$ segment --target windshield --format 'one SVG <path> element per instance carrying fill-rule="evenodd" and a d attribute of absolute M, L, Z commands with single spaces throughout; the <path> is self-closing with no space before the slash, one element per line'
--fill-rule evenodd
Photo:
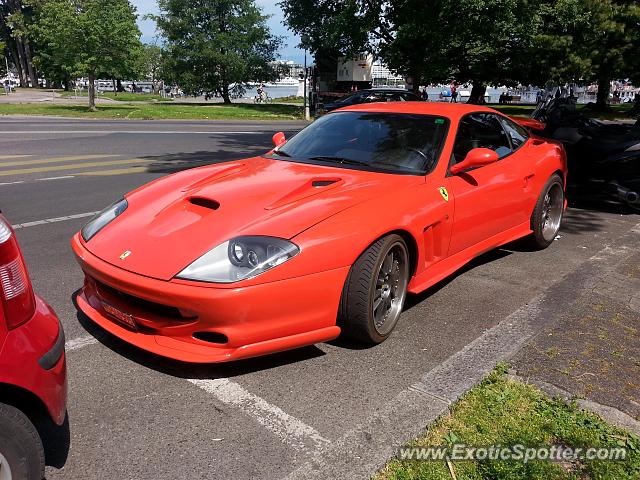
<path fill-rule="evenodd" d="M 446 135 L 449 121 L 445 118 L 436 116 L 413 114 L 363 112 L 337 112 L 320 118 L 303 130 L 272 154 L 274 158 L 315 163 L 330 163 L 345 167 L 397 173 L 424 174 L 432 170 L 437 163 Z"/>

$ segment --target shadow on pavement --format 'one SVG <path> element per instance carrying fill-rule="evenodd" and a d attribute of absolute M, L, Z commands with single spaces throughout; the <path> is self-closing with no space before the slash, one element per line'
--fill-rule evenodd
<path fill-rule="evenodd" d="M 247 134 L 227 134 L 225 138 L 215 137 L 216 144 L 222 148 L 212 151 L 183 152 L 151 156 L 143 156 L 139 158 L 152 161 L 147 166 L 147 171 L 153 173 L 171 173 L 195 167 L 254 157 L 264 154 L 274 147 L 271 142 L 272 133 L 260 133 Z M 284 132 L 288 137 L 292 136 L 295 132 Z"/>
<path fill-rule="evenodd" d="M 59 469 L 63 467 L 66 463 L 70 449 L 71 440 L 69 422 L 69 415 L 67 411 L 67 415 L 62 426 L 55 425 L 48 416 L 43 415 L 36 419 L 34 423 L 42 441 L 45 452 L 45 461 L 46 465 Z"/>
<path fill-rule="evenodd" d="M 452 274 L 421 293 L 417 294 L 408 295 L 406 299 L 404 309 L 405 311 L 412 308 L 425 300 L 448 285 L 457 278 L 462 275 L 477 267 L 500 259 L 513 254 L 508 247 L 513 244 L 508 244 L 503 247 L 495 249 L 477 257 Z"/>

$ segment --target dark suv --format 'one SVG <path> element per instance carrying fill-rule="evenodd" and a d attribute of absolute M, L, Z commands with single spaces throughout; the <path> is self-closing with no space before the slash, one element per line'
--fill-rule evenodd
<path fill-rule="evenodd" d="M 414 93 L 406 90 L 398 89 L 368 89 L 358 91 L 337 101 L 320 105 L 319 109 L 320 113 L 325 113 L 340 108 L 353 105 L 365 103 L 382 102 L 420 101 L 422 101 L 421 97 Z"/>

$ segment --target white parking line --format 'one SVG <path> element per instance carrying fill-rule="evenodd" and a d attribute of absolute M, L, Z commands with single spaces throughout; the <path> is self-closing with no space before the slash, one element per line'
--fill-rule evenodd
<path fill-rule="evenodd" d="M 72 175 L 67 175 L 65 176 L 50 177 L 40 178 L 36 179 L 36 181 L 41 181 L 58 180 L 63 179 L 74 178 L 74 176 Z"/>
<path fill-rule="evenodd" d="M 75 178 L 75 175 L 65 175 L 67 176 L 49 177 L 41 178 L 25 180 L 20 181 L 4 182 L 0 183 L 0 186 L 12 185 L 28 183 L 33 183 L 42 181 L 46 181 L 59 180 L 64 179 Z"/>
<path fill-rule="evenodd" d="M 65 344 L 65 349 L 67 352 L 75 350 L 94 344 L 98 343 L 98 341 L 94 336 L 87 335 L 87 336 L 75 338 L 76 339 L 68 340 Z"/>
<path fill-rule="evenodd" d="M 92 212 L 88 212 L 59 217 L 52 218 L 40 220 L 13 225 L 14 230 L 40 225 L 59 222 L 92 216 L 99 212 L 94 211 Z"/>
<path fill-rule="evenodd" d="M 300 451 L 307 453 L 317 452 L 328 445 L 330 441 L 324 437 L 312 427 L 285 412 L 280 408 L 251 393 L 238 384 L 225 378 L 219 379 L 188 379 L 191 383 L 211 394 L 224 403 L 236 406 L 252 417 L 259 423 L 278 437 L 286 444 Z"/>

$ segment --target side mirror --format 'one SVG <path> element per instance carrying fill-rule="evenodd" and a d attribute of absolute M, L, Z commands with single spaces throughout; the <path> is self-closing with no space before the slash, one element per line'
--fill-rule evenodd
<path fill-rule="evenodd" d="M 451 174 L 456 175 L 471 168 L 484 166 L 498 161 L 499 159 L 498 154 L 493 150 L 486 148 L 475 148 L 470 150 L 463 161 L 451 166 L 449 170 Z"/>
<path fill-rule="evenodd" d="M 279 147 L 285 143 L 286 143 L 286 138 L 284 133 L 282 132 L 278 132 L 273 135 L 272 140 L 273 143 L 276 148 Z"/>

